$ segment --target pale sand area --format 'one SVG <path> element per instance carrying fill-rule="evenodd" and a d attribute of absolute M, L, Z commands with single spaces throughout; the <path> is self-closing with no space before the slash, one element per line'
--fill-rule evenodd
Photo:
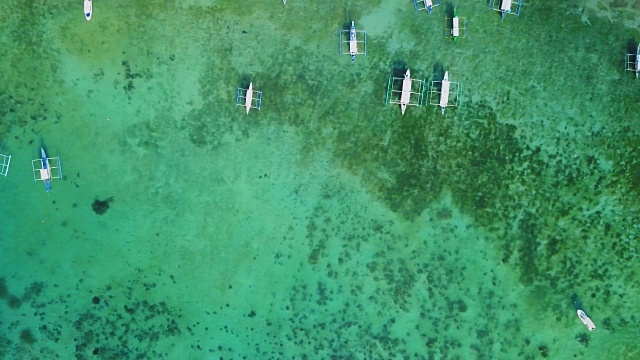
<path fill-rule="evenodd" d="M 639 294 L 638 270 L 629 266 L 636 258 L 639 169 L 635 112 L 638 82 L 622 70 L 622 58 L 635 30 L 620 24 L 549 12 L 542 5 L 526 5 L 520 18 L 508 17 L 504 23 L 481 3 L 460 4 L 457 12 L 468 19 L 469 37 L 454 44 L 442 38 L 445 5 L 429 16 L 398 2 L 331 4 L 268 1 L 257 3 L 193 2 L 96 3 L 93 21 L 86 23 L 75 4 L 43 5 L 8 16 L 6 8 L 23 9 L 18 1 L 3 3 L 3 46 L 13 51 L 0 61 L 2 129 L 0 145 L 14 155 L 9 177 L 1 179 L 3 221 L 0 230 L 0 354 L 8 359 L 128 358 L 171 359 L 431 359 L 634 358 L 639 353 L 634 300 Z M 432 80 L 444 69 L 463 84 L 463 106 L 442 116 L 436 107 L 410 108 L 402 118 L 397 107 L 383 105 L 388 76 L 407 65 L 417 77 Z M 29 164 L 42 140 L 52 156 L 61 155 L 66 177 L 47 195 L 42 184 L 33 182 Z M 352 19 L 369 32 L 368 55 L 351 64 L 348 56 L 338 56 L 338 30 Z M 263 110 L 247 114 L 235 105 L 236 87 L 250 79 L 264 94 Z M 590 334 L 578 320 L 571 299 L 575 292 L 599 328 Z M 91 202 L 114 197 L 104 216 L 91 211 Z"/>
<path fill-rule="evenodd" d="M 640 1 L 636 0 L 589 0 L 585 1 L 577 1 L 569 2 L 569 5 L 573 7 L 574 11 L 572 13 L 580 15 L 582 21 L 587 25 L 591 25 L 590 16 L 607 19 L 612 24 L 621 24 L 629 28 L 639 30 L 640 22 L 638 15 L 640 11 Z"/>

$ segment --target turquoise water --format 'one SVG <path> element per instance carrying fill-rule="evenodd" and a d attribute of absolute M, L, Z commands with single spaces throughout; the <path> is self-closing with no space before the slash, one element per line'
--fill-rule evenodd
<path fill-rule="evenodd" d="M 269 1 L 95 1 L 92 21 L 82 17 L 82 2 L 6 1 L 0 3 L 0 125 L 0 153 L 13 155 L 8 176 L 1 178 L 0 275 L 0 359 L 639 359 L 637 238 L 640 234 L 640 153 L 637 109 L 640 81 L 624 69 L 624 55 L 640 41 L 634 2 L 567 1 L 563 5 L 525 4 L 520 17 L 507 16 L 504 22 L 481 1 L 456 2 L 458 15 L 467 19 L 468 36 L 455 42 L 444 39 L 446 6 L 436 7 L 432 15 L 415 11 L 410 1 L 289 2 Z M 398 105 L 385 105 L 387 80 L 405 69 L 429 83 L 447 69 L 451 80 L 462 84 L 461 106 L 441 115 L 438 106 L 409 107 L 403 117 Z M 61 156 L 65 178 L 53 181 L 50 194 L 32 177 L 30 161 L 37 158 L 41 143 L 51 156 Z M 367 53 L 352 64 L 348 56 L 339 54 L 339 32 L 352 20 L 367 33 Z M 249 80 L 263 93 L 262 109 L 248 113 L 235 105 L 236 88 Z M 598 327 L 591 333 L 577 318 L 573 300 L 578 300 Z M 96 199 L 109 206 L 101 215 L 91 208 Z"/>

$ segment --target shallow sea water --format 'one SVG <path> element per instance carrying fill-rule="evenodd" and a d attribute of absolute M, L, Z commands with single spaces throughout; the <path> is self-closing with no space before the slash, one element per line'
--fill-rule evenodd
<path fill-rule="evenodd" d="M 0 7 L 0 153 L 13 155 L 8 176 L 0 178 L 0 359 L 639 359 L 637 300 L 640 293 L 638 262 L 640 160 L 638 104 L 640 81 L 624 69 L 624 57 L 640 40 L 634 1 L 569 1 L 553 6 L 541 2 L 525 3 L 520 16 L 501 17 L 480 0 L 455 3 L 458 15 L 467 19 L 468 36 L 455 42 L 444 38 L 445 18 L 452 6 L 435 7 L 432 15 L 414 10 L 411 1 L 277 1 L 95 1 L 92 21 L 82 17 L 82 3 L 5 0 Z M 384 104 L 388 80 L 408 68 L 416 79 L 439 80 L 445 70 L 462 85 L 461 106 L 441 113 L 437 106 L 409 107 L 403 117 L 398 106 Z M 53 180 L 50 194 L 32 177 L 30 161 L 37 158 L 40 145 L 63 162 L 64 180 Z M 339 32 L 353 20 L 367 35 L 367 53 L 352 64 L 348 56 L 339 54 Z M 250 80 L 263 94 L 263 110 L 246 113 L 234 104 L 237 88 Z M 598 328 L 589 333 L 576 316 L 575 301 L 587 311 Z M 109 208 L 101 215 L 91 209 L 95 200 L 107 201 Z"/>

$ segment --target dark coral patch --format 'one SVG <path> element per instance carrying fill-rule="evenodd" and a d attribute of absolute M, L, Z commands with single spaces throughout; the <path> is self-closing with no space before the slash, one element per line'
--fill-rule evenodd
<path fill-rule="evenodd" d="M 102 200 L 96 198 L 92 204 L 92 208 L 95 213 L 99 215 L 101 215 L 105 214 L 110 207 L 110 203 L 113 201 L 113 197 L 109 197 L 108 199 Z"/>
<path fill-rule="evenodd" d="M 20 341 L 24 344 L 31 345 L 35 343 L 36 339 L 30 329 L 25 329 L 21 331 L 20 336 Z"/>

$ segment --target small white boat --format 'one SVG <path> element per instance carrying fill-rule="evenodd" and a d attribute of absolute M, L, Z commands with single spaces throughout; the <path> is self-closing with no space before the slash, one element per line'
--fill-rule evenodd
<path fill-rule="evenodd" d="M 454 16 L 452 20 L 452 24 L 451 35 L 455 38 L 459 37 L 460 34 L 459 19 L 456 14 L 456 10 L 454 7 Z"/>
<path fill-rule="evenodd" d="M 411 71 L 407 70 L 404 77 L 403 82 L 400 102 L 402 115 L 405 113 L 407 105 L 408 104 L 410 100 L 411 90 L 412 79 L 410 77 L 410 72 Z"/>
<path fill-rule="evenodd" d="M 246 99 L 245 106 L 247 115 L 248 114 L 252 106 L 253 96 L 253 91 L 252 82 L 251 82 L 246 93 Z"/>
<path fill-rule="evenodd" d="M 588 328 L 589 331 L 592 331 L 596 329 L 596 327 L 591 319 L 587 316 L 585 312 L 581 310 L 577 310 L 577 314 L 580 319 L 584 325 Z"/>
<path fill-rule="evenodd" d="M 445 110 L 448 105 L 450 89 L 450 82 L 448 79 L 448 71 L 446 71 L 444 77 L 442 81 L 441 98 L 439 104 L 441 108 L 441 113 L 444 114 Z"/>
<path fill-rule="evenodd" d="M 351 25 L 350 32 L 350 54 L 352 62 L 355 62 L 355 57 L 358 53 L 357 43 L 357 39 L 356 37 L 357 35 L 354 21 L 353 20 Z"/>
<path fill-rule="evenodd" d="M 92 13 L 92 0 L 84 0 L 84 12 L 86 20 L 88 21 L 91 19 Z"/>

